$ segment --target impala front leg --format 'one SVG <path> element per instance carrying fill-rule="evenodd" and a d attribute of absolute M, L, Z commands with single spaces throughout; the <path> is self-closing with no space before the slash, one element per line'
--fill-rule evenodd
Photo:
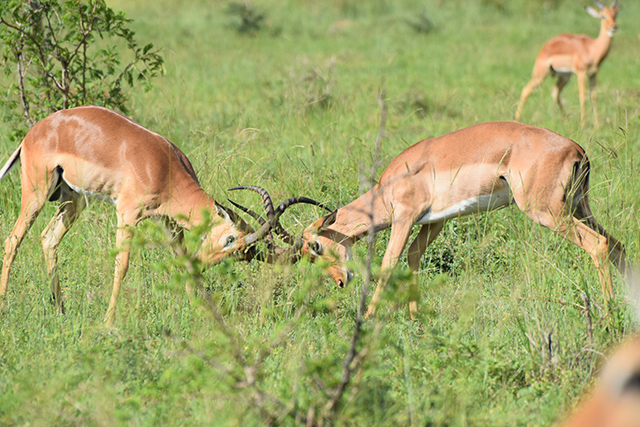
<path fill-rule="evenodd" d="M 413 319 L 417 312 L 417 304 L 419 292 L 417 271 L 419 270 L 420 260 L 426 249 L 433 241 L 441 231 L 444 225 L 445 221 L 442 222 L 423 225 L 417 237 L 410 246 L 408 250 L 407 258 L 409 266 L 412 271 L 411 287 L 409 305 L 409 314 L 411 319 Z"/>
<path fill-rule="evenodd" d="M 119 217 L 117 234 L 116 235 L 116 246 L 118 250 L 118 254 L 116 255 L 114 277 L 113 287 L 109 305 L 104 321 L 108 327 L 112 326 L 114 320 L 117 301 L 121 285 L 127 273 L 129 265 L 131 239 L 133 235 L 132 221 L 119 220 L 123 217 Z"/>
<path fill-rule="evenodd" d="M 597 108 L 597 104 L 596 81 L 596 75 L 594 74 L 589 77 L 590 94 L 593 111 L 594 117 L 594 127 L 599 129 L 599 120 Z"/>
<path fill-rule="evenodd" d="M 365 318 L 375 315 L 376 310 L 383 292 L 390 278 L 393 269 L 396 265 L 398 260 L 408 241 L 413 225 L 413 221 L 394 222 L 391 228 L 391 233 L 388 245 L 384 255 L 381 267 L 382 273 L 368 308 Z"/>

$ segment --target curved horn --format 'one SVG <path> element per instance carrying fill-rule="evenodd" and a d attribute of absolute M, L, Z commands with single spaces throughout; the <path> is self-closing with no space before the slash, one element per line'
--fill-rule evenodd
<path fill-rule="evenodd" d="M 261 195 L 266 209 L 268 218 L 272 218 L 275 214 L 271 198 L 267 191 L 260 187 L 256 186 L 251 186 L 244 185 L 231 188 L 228 190 L 230 191 L 245 189 L 253 191 Z M 260 229 L 255 232 L 245 236 L 244 241 L 246 245 L 250 246 L 255 244 L 259 240 L 265 237 L 269 232 L 272 224 L 268 221 L 263 221 L 261 225 Z M 247 208 L 242 207 L 234 202 L 231 202 L 237 207 L 248 213 L 255 218 L 260 216 L 254 213 L 252 215 Z"/>
<path fill-rule="evenodd" d="M 604 6 L 596 0 L 594 0 L 594 4 L 601 10 L 605 9 L 604 8 Z"/>
<path fill-rule="evenodd" d="M 265 237 L 270 231 L 271 225 L 267 220 L 257 231 L 246 236 L 245 235 L 244 241 L 247 246 L 252 246 L 258 241 Z"/>
<path fill-rule="evenodd" d="M 303 243 L 302 239 L 295 239 L 288 234 L 278 223 L 276 227 L 280 229 L 275 231 L 282 235 L 284 240 L 292 246 L 285 248 L 277 247 L 273 242 L 273 237 L 270 231 L 266 239 L 267 247 L 266 252 L 259 251 L 253 252 L 251 258 L 260 261 L 272 264 L 279 263 L 294 264 L 301 258 L 299 253 Z M 239 209 L 250 215 L 260 223 L 264 227 L 268 221 L 252 210 L 241 205 L 229 199 L 227 200 Z M 255 246 L 250 247 L 255 248 Z"/>
<path fill-rule="evenodd" d="M 258 186 L 248 185 L 241 185 L 228 189 L 228 191 L 233 191 L 240 190 L 244 189 L 253 191 L 257 193 L 262 197 L 266 212 L 267 212 L 267 218 L 271 219 L 275 213 L 273 203 L 270 196 L 266 190 Z M 245 208 L 241 208 L 243 210 L 251 215 Z"/>
<path fill-rule="evenodd" d="M 254 211 L 230 199 L 227 199 L 232 205 L 239 209 L 248 214 L 259 222 L 260 225 L 262 225 L 268 220 L 265 220 L 262 216 L 258 214 Z"/>
<path fill-rule="evenodd" d="M 296 247 L 298 251 L 301 247 L 301 240 L 295 238 L 283 228 L 279 221 L 279 219 L 282 214 L 287 208 L 295 204 L 302 203 L 310 204 L 321 207 L 330 212 L 334 211 L 325 205 L 311 198 L 301 196 L 299 197 L 292 197 L 285 200 L 276 208 L 275 216 L 271 220 L 275 232 L 282 237 L 285 242 Z"/>
<path fill-rule="evenodd" d="M 615 8 L 618 6 L 618 0 L 614 0 L 610 7 Z"/>
<path fill-rule="evenodd" d="M 280 215 L 289 207 L 294 204 L 301 203 L 305 203 L 310 204 L 321 207 L 329 212 L 333 212 L 333 210 L 321 203 L 313 199 L 303 196 L 298 197 L 292 197 L 284 201 L 280 204 L 276 210 L 276 215 Z"/>

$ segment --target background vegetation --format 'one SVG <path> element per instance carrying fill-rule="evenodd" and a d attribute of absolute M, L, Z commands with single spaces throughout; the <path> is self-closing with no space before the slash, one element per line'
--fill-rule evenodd
<path fill-rule="evenodd" d="M 378 174 L 402 149 L 418 140 L 484 121 L 512 119 L 522 86 L 528 81 L 536 54 L 546 39 L 561 32 L 598 33 L 598 22 L 584 13 L 582 1 L 538 0 L 373 0 L 255 0 L 253 4 L 219 1 L 111 0 L 108 6 L 125 11 L 138 38 L 163 48 L 166 75 L 155 81 L 153 91 L 130 93 L 128 114 L 142 125 L 164 135 L 181 147 L 192 161 L 204 188 L 222 202 L 228 195 L 224 190 L 237 184 L 257 184 L 269 189 L 276 200 L 303 193 L 336 208 L 360 195 L 362 178 L 373 164 L 380 113 L 376 97 L 383 91 L 389 109 Z M 0 315 L 0 425 L 258 425 L 266 422 L 295 424 L 322 412 L 340 378 L 354 328 L 364 274 L 342 291 L 305 262 L 287 269 L 253 264 L 226 264 L 207 270 L 202 281 L 212 295 L 216 310 L 189 302 L 167 249 L 146 247 L 137 251 L 119 304 L 116 329 L 105 329 L 102 320 L 111 290 L 115 220 L 112 207 L 94 201 L 59 248 L 68 315 L 60 317 L 49 302 L 48 283 L 38 236 L 55 209 L 47 207 L 23 243 L 12 274 L 6 308 Z M 334 424 L 460 426 L 549 425 L 572 406 L 589 386 L 606 350 L 634 330 L 633 313 L 626 303 L 623 283 L 615 276 L 617 301 L 607 316 L 595 270 L 587 254 L 526 219 L 517 209 L 512 208 L 452 221 L 423 258 L 420 274 L 420 318 L 410 322 L 404 309 L 388 310 L 379 323 L 365 323 L 359 349 L 368 352 L 330 421 Z M 623 1 L 613 48 L 599 74 L 599 107 L 602 129 L 593 130 L 591 114 L 581 130 L 575 80 L 563 92 L 569 120 L 563 121 L 549 95 L 550 80 L 529 99 L 522 121 L 554 130 L 582 144 L 593 162 L 591 205 L 599 221 L 626 245 L 630 261 L 638 262 L 640 181 L 636 170 L 640 145 L 640 4 Z M 15 172 L 0 184 L 0 236 L 8 235 L 20 206 L 19 175 Z M 322 213 L 310 207 L 295 207 L 284 221 L 297 232 Z M 2 124 L 0 158 L 6 159 L 19 142 L 10 139 L 10 126 Z M 387 234 L 381 233 L 375 245 L 374 272 L 385 248 Z M 589 298 L 593 335 L 589 338 L 583 296 Z M 253 385 L 238 380 L 256 365 Z M 232 194 L 245 204 L 257 203 L 257 196 Z M 366 258 L 367 244 L 356 246 L 359 261 Z M 259 396 L 275 396 L 285 407 L 263 400 Z M 404 281 L 401 267 L 396 283 Z"/>

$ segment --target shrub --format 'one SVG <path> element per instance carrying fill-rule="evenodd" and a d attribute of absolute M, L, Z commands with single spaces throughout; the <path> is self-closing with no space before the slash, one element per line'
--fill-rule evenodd
<path fill-rule="evenodd" d="M 138 80 L 149 90 L 151 78 L 163 72 L 163 59 L 159 51 L 150 43 L 140 47 L 134 37 L 134 32 L 127 27 L 131 22 L 123 12 L 116 12 L 107 6 L 104 0 L 40 0 L 6 0 L 0 6 L 0 50 L 9 86 L 0 97 L 0 104 L 10 113 L 4 116 L 14 127 L 18 137 L 27 132 L 24 126 L 18 125 L 23 120 L 29 126 L 54 111 L 89 103 L 109 107 L 126 113 L 127 94 L 124 83 L 130 87 Z M 124 43 L 129 59 L 123 64 L 120 46 Z"/>

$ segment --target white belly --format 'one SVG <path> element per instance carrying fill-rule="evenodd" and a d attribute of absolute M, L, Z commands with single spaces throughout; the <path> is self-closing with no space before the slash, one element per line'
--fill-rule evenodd
<path fill-rule="evenodd" d="M 117 201 L 110 196 L 98 193 L 95 193 L 76 186 L 72 184 L 65 180 L 63 174 L 62 178 L 66 184 L 74 191 L 80 194 L 88 199 L 92 200 L 94 199 L 104 201 L 115 205 Z"/>
<path fill-rule="evenodd" d="M 512 199 L 509 187 L 504 188 L 488 195 L 484 195 L 464 200 L 448 207 L 446 209 L 436 212 L 429 210 L 415 222 L 421 225 L 442 222 L 442 221 L 458 217 L 486 211 L 494 210 L 510 204 Z"/>

